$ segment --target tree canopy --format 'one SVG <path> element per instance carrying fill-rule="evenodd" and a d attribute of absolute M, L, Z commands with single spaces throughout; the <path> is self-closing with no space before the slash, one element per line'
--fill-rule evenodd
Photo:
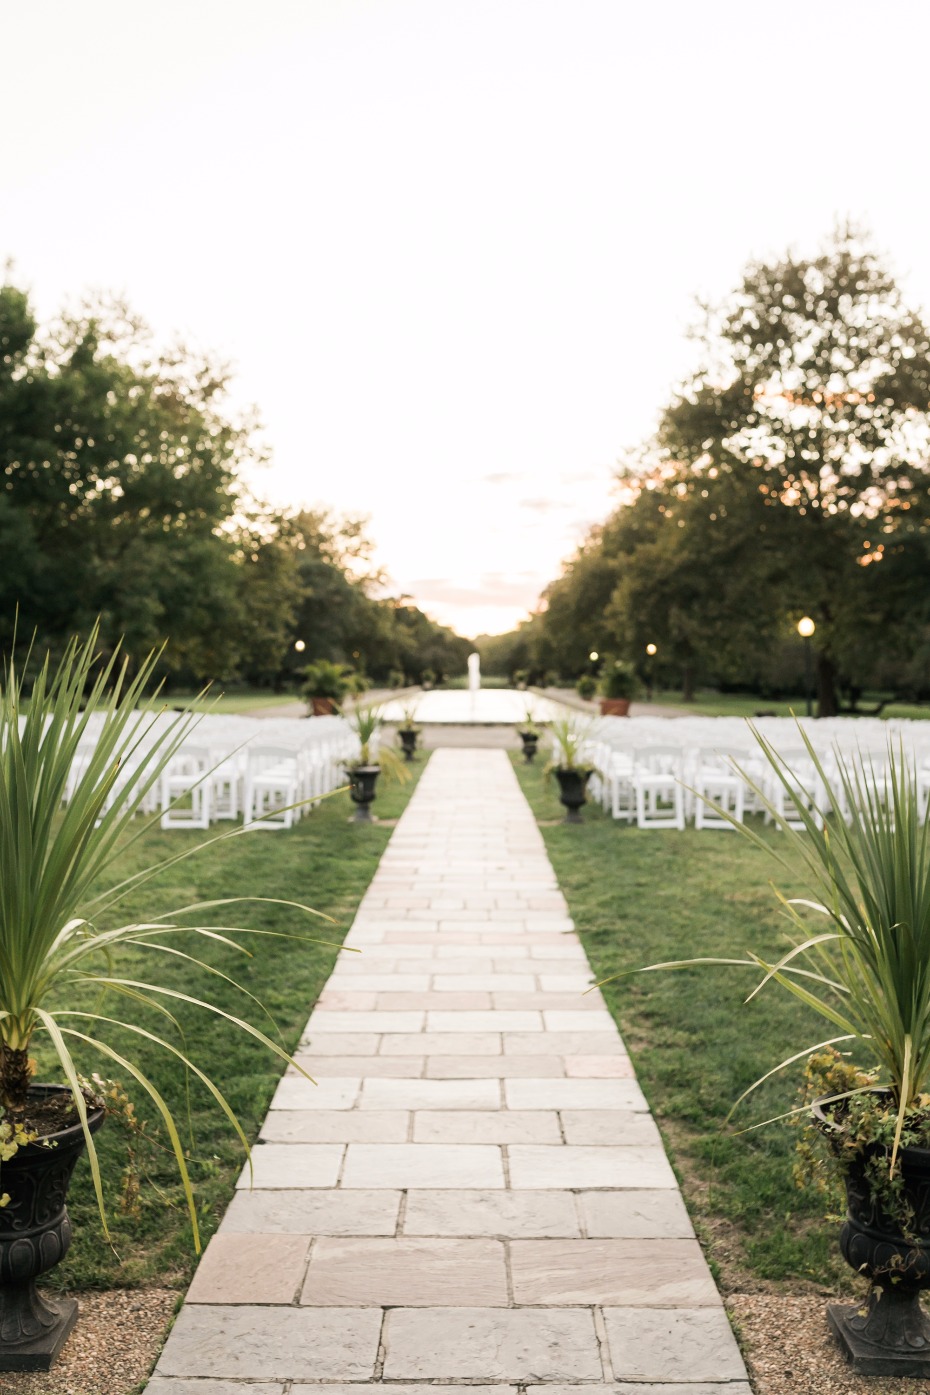
<path fill-rule="evenodd" d="M 590 537 L 544 597 L 544 609 L 529 628 L 536 662 L 578 673 L 589 644 L 640 659 L 650 641 L 688 693 L 698 672 L 728 681 L 762 682 L 803 614 L 814 619 L 819 709 L 825 716 L 838 711 L 838 688 L 853 694 L 882 675 L 899 686 L 930 686 L 926 665 L 930 615 L 930 334 L 863 235 L 841 227 L 819 255 L 753 263 L 725 304 L 703 308 L 697 367 L 663 412 L 656 437 L 622 476 L 625 501 Z"/>
<path fill-rule="evenodd" d="M 419 613 L 416 636 L 370 563 L 371 548 L 360 520 L 335 520 L 323 512 L 286 514 L 252 500 L 244 482 L 244 467 L 264 457 L 255 419 L 232 410 L 229 369 L 183 345 L 158 350 L 148 329 L 119 302 L 98 302 L 40 331 L 25 291 L 8 283 L 0 288 L 0 641 L 8 646 L 15 629 L 58 652 L 73 632 L 87 632 L 99 616 L 103 647 L 111 650 L 119 642 L 137 659 L 166 639 L 165 672 L 182 682 L 243 678 L 278 684 L 297 668 L 295 642 L 302 639 L 307 656 L 346 661 L 374 676 L 463 667 L 468 644 Z"/>

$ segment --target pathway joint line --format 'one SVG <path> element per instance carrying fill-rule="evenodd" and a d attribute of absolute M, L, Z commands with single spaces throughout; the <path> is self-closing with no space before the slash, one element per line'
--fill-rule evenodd
<path fill-rule="evenodd" d="M 155 1368 L 151 1395 L 185 1384 L 242 1395 L 262 1386 L 282 1395 L 369 1388 L 472 1391 L 474 1395 L 536 1395 L 660 1388 L 691 1380 L 696 1388 L 750 1390 L 742 1358 L 684 1208 L 677 1182 L 613 1019 L 596 995 L 583 996 L 593 977 L 531 812 L 504 750 L 449 747 L 434 752 L 392 836 L 346 940 L 359 954 L 342 953 L 301 1037 L 300 1060 L 320 1084 L 287 1073 L 278 1086 L 256 1157 L 255 1188 L 238 1190 Z"/>

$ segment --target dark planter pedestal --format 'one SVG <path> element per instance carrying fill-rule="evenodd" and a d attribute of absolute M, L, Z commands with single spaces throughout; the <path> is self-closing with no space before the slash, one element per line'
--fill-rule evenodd
<path fill-rule="evenodd" d="M 521 739 L 524 758 L 526 763 L 532 763 L 537 753 L 539 736 L 535 734 L 531 734 L 519 732 Z"/>
<path fill-rule="evenodd" d="M 65 1201 L 71 1176 L 86 1142 L 79 1124 L 56 1133 L 47 1140 L 24 1147 L 0 1167 L 0 1191 L 10 1194 L 9 1204 L 0 1209 L 0 1371 L 49 1371 L 77 1320 L 77 1302 L 69 1297 L 52 1300 L 38 1294 L 34 1280 L 58 1264 L 70 1247 L 72 1232 Z M 89 1112 L 89 1126 L 94 1133 L 104 1122 L 104 1110 Z M 58 1086 L 35 1085 L 30 1093 L 71 1093 Z"/>
<path fill-rule="evenodd" d="M 567 811 L 564 822 L 577 824 L 583 822 L 579 810 L 586 801 L 586 786 L 592 772 L 590 769 L 581 770 L 556 768 L 554 772 L 559 784 L 560 792 L 560 801 Z"/>
<path fill-rule="evenodd" d="M 357 766 L 349 769 L 350 787 L 350 797 L 357 807 L 352 822 L 373 822 L 370 807 L 376 796 L 376 785 L 380 770 L 380 766 Z"/>
<path fill-rule="evenodd" d="M 398 731 L 405 760 L 409 762 L 413 760 L 417 747 L 417 741 L 419 733 L 417 730 L 406 730 L 401 727 Z"/>
<path fill-rule="evenodd" d="M 847 1212 L 840 1234 L 840 1251 L 853 1269 L 868 1278 L 873 1287 L 866 1302 L 860 1305 L 830 1304 L 827 1310 L 829 1324 L 854 1372 L 865 1375 L 919 1376 L 930 1379 L 930 1320 L 920 1304 L 920 1292 L 930 1287 L 930 1149 L 903 1148 L 898 1156 L 906 1201 L 913 1210 L 913 1233 L 905 1237 L 896 1218 L 888 1214 L 872 1190 L 864 1167 L 869 1154 L 853 1162 L 846 1176 Z M 817 1102 L 813 1114 L 829 1140 L 837 1129 Z"/>

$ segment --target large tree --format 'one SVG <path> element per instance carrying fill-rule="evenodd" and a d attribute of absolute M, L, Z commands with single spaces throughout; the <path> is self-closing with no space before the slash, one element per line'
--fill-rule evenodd
<path fill-rule="evenodd" d="M 747 503 L 761 501 L 765 517 L 760 525 L 775 543 L 744 561 L 754 578 L 760 624 L 769 624 L 771 605 L 814 617 L 820 714 L 837 712 L 837 679 L 865 681 L 870 636 L 906 654 L 921 642 L 928 615 L 928 588 L 912 585 L 915 565 L 926 582 L 926 532 L 930 518 L 930 336 L 920 316 L 906 305 L 895 281 L 859 234 L 842 228 L 820 255 L 810 260 L 793 256 L 749 266 L 735 294 L 723 306 L 706 311 L 700 366 L 662 417 L 658 440 L 665 467 L 690 492 L 713 494 L 724 483 Z M 732 588 L 738 577 L 723 569 L 720 585 Z"/>
<path fill-rule="evenodd" d="M 65 319 L 41 336 L 25 295 L 13 286 L 0 287 L 0 480 L 0 640 L 9 641 L 18 608 L 20 632 L 33 632 L 53 647 L 100 616 L 105 647 L 124 637 L 129 655 L 140 655 L 168 636 L 167 667 L 193 677 L 224 676 L 237 666 L 241 638 L 241 593 L 235 525 L 238 469 L 254 452 L 250 422 L 236 422 L 227 410 L 227 374 L 208 359 L 191 351 L 154 352 L 147 332 L 118 305 L 99 306 Z"/>

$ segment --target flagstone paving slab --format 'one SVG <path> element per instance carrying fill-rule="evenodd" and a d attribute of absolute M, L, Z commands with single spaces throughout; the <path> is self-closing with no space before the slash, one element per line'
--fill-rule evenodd
<path fill-rule="evenodd" d="M 281 1189 L 255 1192 L 239 1191 L 234 1197 L 221 1223 L 220 1232 L 274 1234 L 393 1236 L 396 1232 L 402 1196 L 399 1190 L 357 1190 L 349 1191 Z"/>
<path fill-rule="evenodd" d="M 276 1092 L 253 1155 L 254 1184 L 245 1168 L 234 1199 L 209 1245 L 148 1390 L 149 1395 L 352 1395 L 369 1385 L 388 1387 L 393 1395 L 518 1395 L 529 1387 L 539 1395 L 750 1395 L 745 1369 L 623 1042 L 601 999 L 528 807 L 503 751 L 456 749 L 435 753 L 389 843 L 330 979 L 302 1034 L 297 1061 L 316 1083 L 289 1067 Z"/>
<path fill-rule="evenodd" d="M 651 1114 L 626 1110 L 564 1110 L 559 1110 L 565 1142 L 574 1145 L 644 1145 L 662 1148 L 661 1137 Z"/>
<path fill-rule="evenodd" d="M 413 1114 L 413 1142 L 481 1143 L 533 1143 L 560 1144 L 562 1140 L 559 1117 L 554 1111 L 547 1112 L 475 1111 L 426 1111 Z"/>
<path fill-rule="evenodd" d="M 599 1380 L 602 1376 L 600 1352 L 592 1313 L 584 1310 L 480 1309 L 395 1309 L 386 1315 L 384 1335 L 385 1353 L 384 1380 L 406 1379 L 507 1381 L 576 1379 Z"/>
<path fill-rule="evenodd" d="M 189 1380 L 163 1379 L 157 1376 L 146 1386 L 146 1395 L 243 1395 L 244 1390 L 250 1395 L 283 1395 L 284 1383 L 250 1383 L 246 1386 L 238 1382 L 207 1380 Z"/>
<path fill-rule="evenodd" d="M 501 1085 L 495 1080 L 410 1080 L 373 1079 L 364 1081 L 359 1109 L 455 1109 L 482 1110 L 499 1109 L 501 1105 Z"/>
<path fill-rule="evenodd" d="M 295 1072 L 285 1075 L 279 1083 L 270 1106 L 271 1110 L 318 1110 L 351 1109 L 356 1103 L 361 1092 L 361 1080 L 358 1075 L 353 1060 L 352 1070 L 344 1069 L 340 1078 L 316 1083 Z"/>
<path fill-rule="evenodd" d="M 566 1076 L 576 1078 L 634 1078 L 634 1071 L 629 1058 L 621 1056 L 583 1054 L 565 1056 L 564 1063 Z"/>
<path fill-rule="evenodd" d="M 523 1079 L 507 1081 L 504 1088 L 507 1107 L 516 1110 L 524 1109 L 555 1108 L 577 1111 L 588 1110 L 649 1110 L 640 1088 L 635 1080 L 565 1080 L 555 1083 L 550 1080 Z"/>
<path fill-rule="evenodd" d="M 608 1031 L 601 1029 L 596 1031 L 576 1032 L 558 1032 L 550 1030 L 544 1034 L 528 1033 L 504 1033 L 502 1039 L 504 1054 L 522 1055 L 555 1053 L 566 1056 L 595 1052 L 599 1055 L 626 1057 L 626 1051 L 619 1036 L 614 1028 Z"/>
<path fill-rule="evenodd" d="M 617 1380 L 667 1382 L 738 1380 L 747 1374 L 732 1330 L 722 1306 L 697 1309 L 680 1307 L 676 1309 L 606 1308 L 604 1315 L 613 1372 Z"/>
<path fill-rule="evenodd" d="M 381 1311 L 356 1308 L 326 1309 L 255 1306 L 184 1306 L 172 1330 L 155 1371 L 158 1376 L 215 1377 L 230 1380 L 369 1380 L 375 1369 L 382 1319 Z"/>
<path fill-rule="evenodd" d="M 652 1191 L 643 1189 L 626 1191 L 595 1191 L 578 1193 L 578 1200 L 587 1236 L 595 1237 L 646 1237 L 687 1238 L 693 1236 L 693 1228 L 679 1191 Z"/>
<path fill-rule="evenodd" d="M 575 1189 L 598 1187 L 617 1188 L 677 1188 L 677 1182 L 664 1152 L 659 1148 L 631 1146 L 601 1147 L 514 1145 L 509 1148 L 510 1185 L 515 1188 L 565 1187 Z"/>
<path fill-rule="evenodd" d="M 610 1395 L 753 1395 L 749 1382 L 673 1383 L 631 1383 L 623 1381 L 611 1383 L 609 1387 Z M 592 1385 L 570 1385 L 547 1384 L 543 1385 L 530 1385 L 526 1387 L 526 1395 L 592 1395 Z"/>
<path fill-rule="evenodd" d="M 510 1248 L 514 1303 L 521 1304 L 579 1304 L 658 1307 L 719 1305 L 719 1296 L 696 1240 L 651 1239 L 515 1240 Z"/>
<path fill-rule="evenodd" d="M 487 1145 L 446 1145 L 411 1143 L 394 1145 L 349 1144 L 343 1179 L 343 1187 L 373 1188 L 378 1187 L 409 1189 L 415 1187 L 462 1189 L 504 1187 L 501 1148 Z"/>
<path fill-rule="evenodd" d="M 315 1244 L 300 1301 L 302 1305 L 420 1307 L 507 1306 L 508 1300 L 507 1276 L 503 1243 L 495 1239 L 409 1238 L 383 1240 L 323 1238 Z"/>
<path fill-rule="evenodd" d="M 260 1133 L 260 1139 L 265 1142 L 300 1143 L 402 1142 L 407 1140 L 410 1129 L 410 1114 L 403 1110 L 381 1111 L 372 1110 L 300 1111 L 275 1110 L 269 1113 Z"/>
<path fill-rule="evenodd" d="M 237 1188 L 263 1189 L 270 1188 L 336 1187 L 346 1148 L 338 1144 L 268 1144 L 252 1149 L 251 1168 L 246 1164 L 237 1182 Z"/>
<path fill-rule="evenodd" d="M 427 1058 L 425 1072 L 426 1077 L 451 1079 L 462 1078 L 472 1078 L 483 1075 L 489 1078 L 564 1077 L 564 1060 L 556 1056 L 491 1056 L 483 1057 L 435 1055 Z"/>
<path fill-rule="evenodd" d="M 515 1238 L 573 1237 L 581 1234 L 579 1218 L 573 1194 L 561 1191 L 447 1191 L 413 1190 L 408 1193 L 404 1230 L 409 1235 L 497 1236 Z"/>
<path fill-rule="evenodd" d="M 383 1038 L 381 1050 L 382 1055 L 455 1055 L 470 1056 L 502 1054 L 502 1034 L 498 1032 L 476 1033 L 423 1033 L 417 1034 L 402 1034 Z"/>
<path fill-rule="evenodd" d="M 187 1303 L 224 1304 L 254 1304 L 258 1296 L 266 1304 L 289 1304 L 293 1302 L 304 1279 L 311 1243 L 311 1235 L 278 1234 L 274 1235 L 255 1234 L 244 1236 L 231 1233 L 219 1233 L 213 1236 L 200 1262 L 187 1296 Z"/>

